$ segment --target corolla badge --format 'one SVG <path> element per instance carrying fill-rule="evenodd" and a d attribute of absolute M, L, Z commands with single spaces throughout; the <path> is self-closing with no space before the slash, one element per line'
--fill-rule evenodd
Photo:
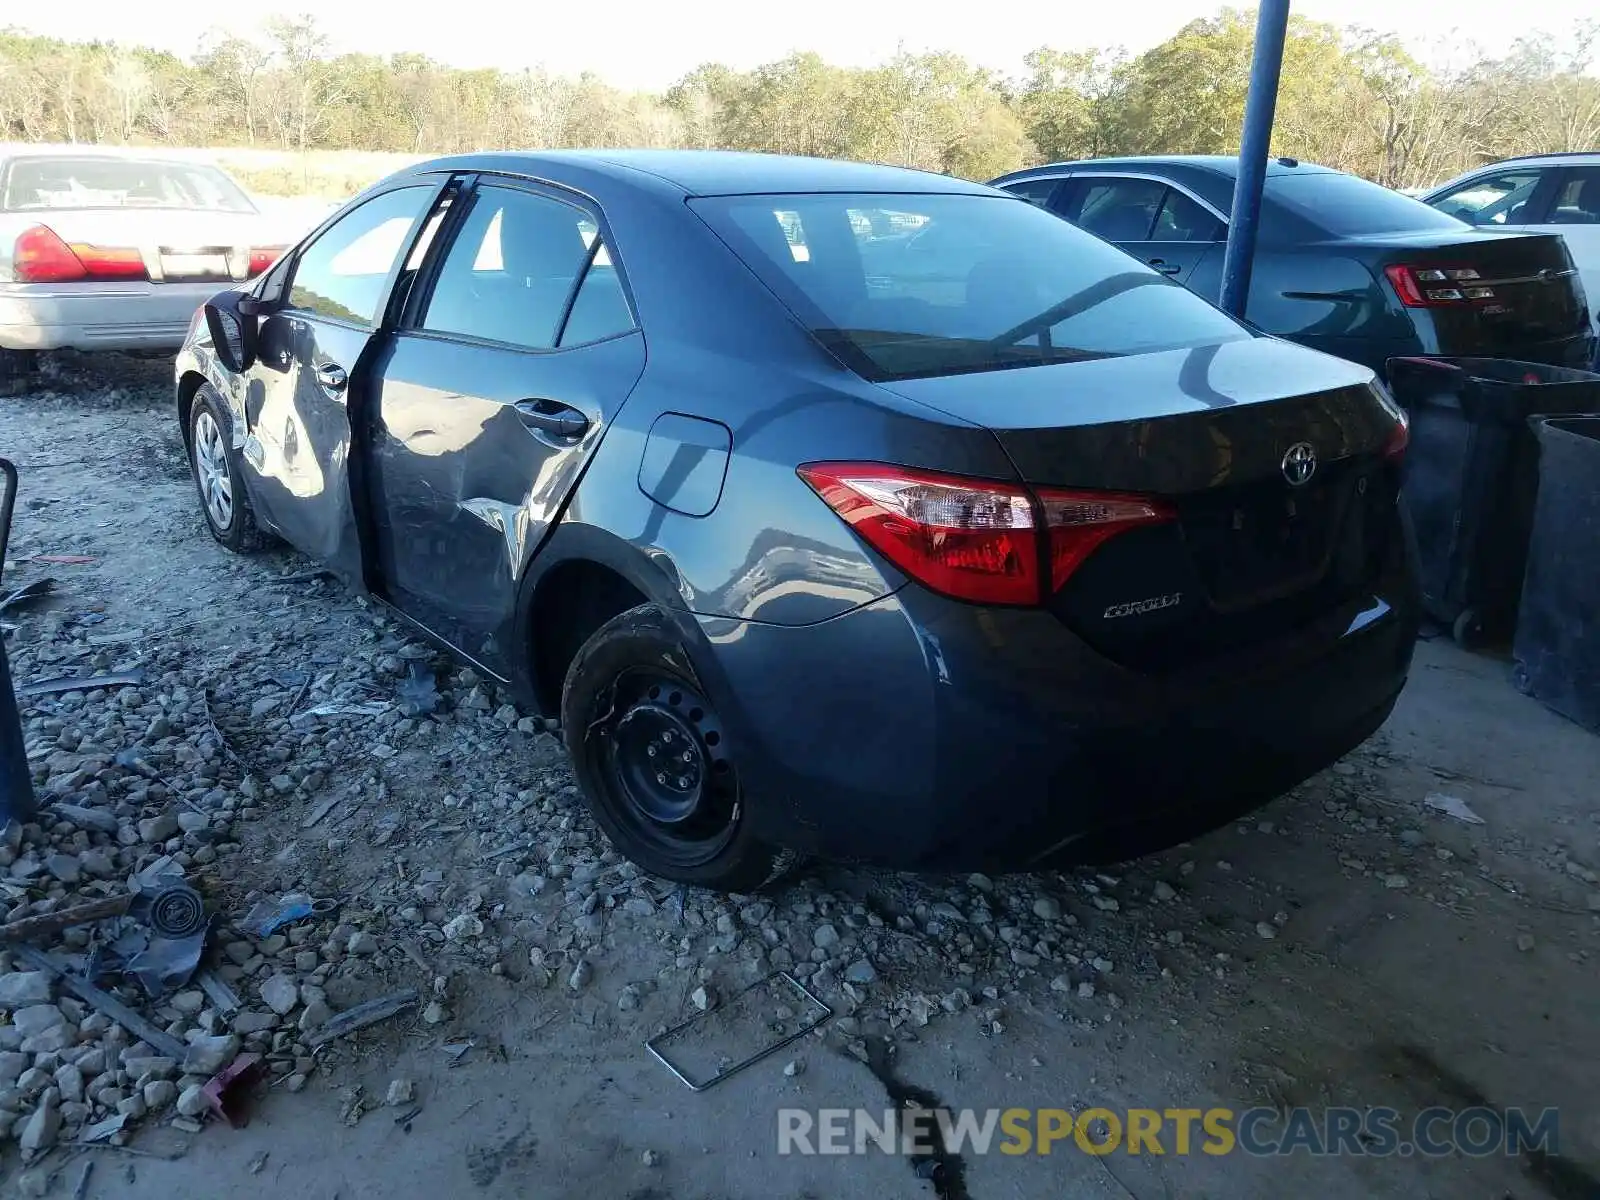
<path fill-rule="evenodd" d="M 1316 471 L 1317 459 L 1315 449 L 1307 442 L 1300 442 L 1291 446 L 1284 455 L 1281 464 L 1282 473 L 1289 484 L 1300 487 L 1310 481 Z"/>

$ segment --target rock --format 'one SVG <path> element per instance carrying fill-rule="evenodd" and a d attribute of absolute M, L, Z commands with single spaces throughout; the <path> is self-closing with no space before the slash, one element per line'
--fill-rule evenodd
<path fill-rule="evenodd" d="M 46 971 L 16 971 L 0 976 L 0 1009 L 19 1009 L 35 1006 L 49 1005 L 52 998 L 52 978 Z"/>
<path fill-rule="evenodd" d="M 571 991 L 579 991 L 586 987 L 593 977 L 593 967 L 586 959 L 580 959 L 575 965 L 567 980 L 567 985 Z"/>
<path fill-rule="evenodd" d="M 1263 921 L 1257 923 L 1255 929 L 1258 936 L 1266 940 L 1271 940 L 1277 937 L 1277 928 L 1269 922 Z"/>
<path fill-rule="evenodd" d="M 302 950 L 295 953 L 295 969 L 304 974 L 309 974 L 317 969 L 320 964 L 320 957 L 315 950 Z"/>
<path fill-rule="evenodd" d="M 442 930 L 447 939 L 458 942 L 479 936 L 484 932 L 484 925 L 481 919 L 471 912 L 459 914 L 446 923 Z"/>
<path fill-rule="evenodd" d="M 136 1121 L 142 1119 L 147 1113 L 148 1109 L 142 1094 L 136 1094 L 125 1098 L 116 1104 L 116 1111 L 127 1119 Z"/>
<path fill-rule="evenodd" d="M 79 858 L 75 855 L 60 853 L 50 855 L 45 861 L 45 870 L 62 884 L 73 885 L 80 881 L 82 870 Z"/>
<path fill-rule="evenodd" d="M 982 873 L 971 873 L 967 880 L 969 885 L 979 890 L 990 894 L 994 893 L 994 883 L 990 877 Z"/>
<path fill-rule="evenodd" d="M 157 1080 L 146 1084 L 143 1090 L 143 1098 L 149 1112 L 160 1112 L 176 1100 L 178 1093 L 176 1084 L 168 1080 Z"/>
<path fill-rule="evenodd" d="M 1533 935 L 1524 932 L 1517 934 L 1515 941 L 1516 948 L 1521 952 L 1525 953 L 1530 952 L 1534 949 L 1536 943 Z"/>
<path fill-rule="evenodd" d="M 206 998 L 203 992 L 199 990 L 189 990 L 176 993 L 167 1001 L 180 1015 L 195 1016 L 206 1006 Z"/>
<path fill-rule="evenodd" d="M 177 1098 L 176 1109 L 180 1116 L 191 1118 L 203 1117 L 209 1107 L 204 1092 L 204 1085 L 196 1083 L 185 1087 Z"/>
<path fill-rule="evenodd" d="M 1089 965 L 1096 971 L 1100 973 L 1107 974 L 1112 973 L 1114 969 L 1114 964 L 1109 960 L 1097 955 L 1092 958 Z"/>
<path fill-rule="evenodd" d="M 85 1082 L 83 1074 L 76 1064 L 65 1064 L 55 1071 L 54 1081 L 63 1101 L 81 1103 L 85 1094 Z"/>
<path fill-rule="evenodd" d="M 31 1055 L 18 1051 L 0 1051 L 0 1091 L 16 1084 L 22 1073 L 29 1069 L 31 1064 Z"/>
<path fill-rule="evenodd" d="M 208 1077 L 217 1073 L 239 1053 L 240 1038 L 230 1035 L 208 1036 L 200 1035 L 192 1038 L 182 1064 L 183 1073 Z"/>
<path fill-rule="evenodd" d="M 844 972 L 844 977 L 848 982 L 859 985 L 865 985 L 873 983 L 877 980 L 878 976 L 876 969 L 868 959 L 861 959 L 852 963 Z"/>
<path fill-rule="evenodd" d="M 31 1200 L 38 1200 L 48 1195 L 53 1185 L 55 1172 L 43 1168 L 24 1172 L 16 1177 L 17 1195 Z"/>
<path fill-rule="evenodd" d="M 242 1036 L 248 1036 L 270 1030 L 279 1022 L 278 1014 L 253 1011 L 245 1011 L 240 1013 L 233 1019 L 233 1031 Z"/>
<path fill-rule="evenodd" d="M 368 931 L 360 930 L 351 934 L 346 943 L 346 953 L 355 956 L 372 956 L 378 952 L 379 946 L 376 937 Z"/>
<path fill-rule="evenodd" d="M 1409 886 L 1409 880 L 1405 875 L 1399 874 L 1387 874 L 1382 877 L 1383 886 L 1387 889 L 1394 890 L 1403 889 Z"/>
<path fill-rule="evenodd" d="M 1095 994 L 1095 989 L 1094 984 L 1088 981 L 1083 981 L 1077 985 L 1077 996 L 1081 999 L 1092 999 Z"/>
<path fill-rule="evenodd" d="M 1049 986 L 1052 991 L 1065 994 L 1073 990 L 1073 986 L 1070 979 L 1066 974 L 1059 975 L 1052 979 Z"/>
<path fill-rule="evenodd" d="M 661 1164 L 661 1157 L 659 1153 L 652 1149 L 647 1149 L 642 1152 L 641 1161 L 647 1167 L 655 1167 Z"/>
<path fill-rule="evenodd" d="M 35 1153 L 53 1146 L 61 1126 L 61 1116 L 55 1104 L 47 1101 L 39 1105 L 24 1123 L 18 1137 L 20 1147 L 26 1153 Z"/>
<path fill-rule="evenodd" d="M 297 1072 L 287 1077 L 284 1085 L 287 1091 L 292 1092 L 298 1092 L 303 1090 L 308 1080 L 308 1075 Z"/>
<path fill-rule="evenodd" d="M 695 1008 L 702 1012 L 709 1011 L 715 1004 L 715 994 L 703 985 L 694 989 L 690 998 Z"/>
<path fill-rule="evenodd" d="M 826 951 L 836 947 L 841 939 L 835 926 L 830 923 L 826 923 L 817 927 L 812 936 L 813 944 L 819 949 Z"/>
<path fill-rule="evenodd" d="M 177 834 L 179 827 L 176 815 L 168 810 L 157 816 L 141 820 L 138 824 L 139 839 L 149 846 L 163 843 Z"/>
<path fill-rule="evenodd" d="M 414 1100 L 415 1088 L 414 1082 L 408 1078 L 398 1078 L 391 1081 L 388 1087 L 386 1095 L 386 1104 L 393 1107 L 398 1107 L 409 1104 Z"/>
<path fill-rule="evenodd" d="M 12 1025 L 26 1039 L 63 1025 L 66 1019 L 61 1011 L 54 1004 L 42 1003 L 16 1009 L 12 1015 Z"/>
<path fill-rule="evenodd" d="M 641 999 L 641 992 L 637 985 L 630 983 L 621 988 L 618 995 L 617 1006 L 620 1011 L 633 1011 L 638 1009 Z"/>
<path fill-rule="evenodd" d="M 266 980 L 259 988 L 261 998 L 273 1012 L 280 1016 L 287 1016 L 299 1001 L 299 989 L 295 979 L 283 973 L 277 973 Z"/>
<path fill-rule="evenodd" d="M 1153 895 L 1156 900 L 1162 902 L 1168 902 L 1176 898 L 1176 890 L 1169 884 L 1164 881 L 1157 881 L 1153 888 Z"/>
<path fill-rule="evenodd" d="M 1165 939 L 1169 945 L 1175 946 L 1181 946 L 1184 941 L 1184 935 L 1180 930 L 1172 929 L 1165 934 Z"/>
<path fill-rule="evenodd" d="M 1102 911 L 1113 912 L 1119 911 L 1120 906 L 1119 901 L 1114 898 L 1101 895 L 1096 895 L 1091 898 L 1094 906 Z"/>
<path fill-rule="evenodd" d="M 1586 902 L 1587 909 L 1592 913 L 1600 914 L 1600 892 L 1596 892 L 1588 895 Z"/>
<path fill-rule="evenodd" d="M 23 1039 L 18 1048 L 30 1054 L 47 1054 L 62 1050 L 73 1043 L 74 1035 L 72 1027 L 67 1024 L 60 1024 Z"/>
<path fill-rule="evenodd" d="M 332 1018 L 333 1014 L 328 1004 L 323 1000 L 315 998 L 305 1004 L 298 1023 L 298 1029 L 304 1033 L 308 1033 L 319 1028 Z"/>
<path fill-rule="evenodd" d="M 1034 914 L 1042 920 L 1049 921 L 1055 921 L 1060 918 L 1062 911 L 1059 901 L 1050 896 L 1040 896 L 1032 906 Z"/>
<path fill-rule="evenodd" d="M 166 1078 L 176 1073 L 178 1069 L 178 1062 L 170 1057 L 147 1054 L 124 1054 L 122 1058 L 122 1069 L 132 1078 L 137 1080 L 147 1077 L 154 1079 Z"/>
<path fill-rule="evenodd" d="M 438 1025 L 444 1023 L 448 1018 L 447 1012 L 442 1004 L 436 1000 L 430 1002 L 424 1009 L 422 1015 L 424 1022 L 430 1025 Z"/>
<path fill-rule="evenodd" d="M 180 829 L 186 833 L 196 833 L 210 828 L 211 820 L 207 814 L 186 810 L 177 814 L 177 821 Z"/>
<path fill-rule="evenodd" d="M 787 1077 L 795 1077 L 804 1073 L 804 1063 L 799 1060 L 791 1060 L 784 1065 L 783 1074 Z"/>

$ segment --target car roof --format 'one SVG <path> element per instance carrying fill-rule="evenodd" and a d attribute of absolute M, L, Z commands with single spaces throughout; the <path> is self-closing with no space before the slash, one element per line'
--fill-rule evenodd
<path fill-rule="evenodd" d="M 1547 167 L 1600 165 L 1600 151 L 1562 151 L 1539 154 L 1521 155 L 1479 164 L 1421 192 L 1418 198 L 1426 201 L 1473 179 L 1503 169 L 1538 169 Z"/>
<path fill-rule="evenodd" d="M 1093 168 L 1137 168 L 1178 167 L 1204 171 L 1230 179 L 1236 178 L 1240 161 L 1236 155 L 1149 155 L 1067 160 L 1019 170 L 994 181 L 1013 181 L 1039 175 L 1045 175 L 1070 169 Z M 1266 173 L 1270 176 L 1298 174 L 1338 173 L 1332 168 L 1282 157 L 1273 157 L 1268 160 Z"/>
<path fill-rule="evenodd" d="M 192 165 L 217 166 L 205 152 L 193 153 L 176 152 L 157 147 L 115 146 L 86 143 L 48 143 L 0 142 L 0 160 L 21 157 L 64 157 L 114 159 Z"/>
<path fill-rule="evenodd" d="M 643 176 L 691 196 L 824 192 L 992 194 L 987 186 L 944 175 L 898 167 L 841 160 L 751 152 L 696 150 L 607 149 L 603 150 L 561 150 L 467 154 L 426 161 L 407 169 L 415 173 L 477 170 L 526 175 L 561 182 L 571 171 L 637 185 Z"/>

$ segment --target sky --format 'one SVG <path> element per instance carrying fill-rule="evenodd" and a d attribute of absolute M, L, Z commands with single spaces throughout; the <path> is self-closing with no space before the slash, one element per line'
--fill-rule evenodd
<path fill-rule="evenodd" d="M 64 4 L 9 7 L 0 23 L 70 40 L 99 39 L 140 43 L 190 56 L 211 25 L 251 34 L 271 15 L 313 12 L 336 50 L 381 54 L 415 50 L 455 67 L 541 67 L 561 75 L 590 70 L 617 87 L 660 91 L 702 62 L 717 61 L 742 70 L 798 50 L 814 50 L 838 66 L 871 66 L 905 50 L 955 50 L 980 65 L 1019 75 L 1025 53 L 1045 43 L 1063 50 L 1121 44 L 1136 53 L 1170 36 L 1189 20 L 1215 14 L 1222 0 L 1135 0 L 1131 3 L 1000 0 L 926 0 L 922 3 L 809 0 L 793 5 L 731 0 L 498 1 L 497 8 L 443 4 L 435 0 L 339 0 L 319 5 L 303 0 L 249 0 L 237 5 L 210 5 L 189 0 L 73 0 Z M 1314 19 L 1396 33 L 1432 61 L 1442 41 L 1470 41 L 1495 54 L 1533 27 L 1564 33 L 1598 9 L 1594 0 L 1537 0 L 1516 9 L 1528 24 L 1510 22 L 1505 0 L 1294 0 L 1292 11 Z"/>

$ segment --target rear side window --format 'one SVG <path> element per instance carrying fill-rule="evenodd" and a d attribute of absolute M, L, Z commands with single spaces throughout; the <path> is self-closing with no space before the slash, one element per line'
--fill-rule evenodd
<path fill-rule="evenodd" d="M 436 192 L 432 186 L 416 186 L 386 192 L 356 207 L 323 232 L 299 257 L 294 265 L 288 307 L 311 314 L 360 325 L 376 324 L 387 279 Z"/>
<path fill-rule="evenodd" d="M 1041 207 L 1049 208 L 1051 197 L 1062 183 L 1060 179 L 1049 178 L 1022 181 L 1003 185 L 1005 190 Z"/>
<path fill-rule="evenodd" d="M 1465 223 L 1410 197 L 1355 176 L 1330 171 L 1270 173 L 1265 184 L 1266 207 L 1277 206 L 1329 236 L 1357 236 L 1412 231 L 1461 232 Z M 1263 223 L 1265 229 L 1270 215 L 1264 212 Z"/>
<path fill-rule="evenodd" d="M 1520 210 L 1528 201 L 1541 180 L 1538 170 L 1520 170 L 1479 177 L 1430 202 L 1433 207 L 1446 214 L 1475 225 L 1500 225 L 1521 223 Z"/>
<path fill-rule="evenodd" d="M 626 332 L 633 324 L 620 283 L 595 223 L 583 210 L 560 201 L 512 188 L 484 186 L 474 195 L 469 213 L 441 265 L 421 324 L 425 330 L 469 336 L 540 351 Z M 561 327 L 572 302 L 566 330 Z"/>
<path fill-rule="evenodd" d="M 1549 221 L 1553 224 L 1600 224 L 1600 167 L 1569 169 L 1553 202 Z"/>
<path fill-rule="evenodd" d="M 706 197 L 689 203 L 827 348 L 866 379 L 885 380 L 1032 366 L 1216 344 L 1252 336 L 1238 324 L 1194 294 L 1105 242 L 1028 203 L 998 196 L 883 194 Z"/>
<path fill-rule="evenodd" d="M 1156 219 L 1152 240 L 1174 242 L 1212 242 L 1222 240 L 1225 236 L 1224 225 L 1215 215 L 1187 194 L 1175 188 L 1168 188 Z"/>
<path fill-rule="evenodd" d="M 1165 185 L 1157 181 L 1137 179 L 1089 179 L 1084 182 L 1082 199 L 1074 221 L 1082 228 L 1112 242 L 1148 240 L 1167 190 Z"/>

